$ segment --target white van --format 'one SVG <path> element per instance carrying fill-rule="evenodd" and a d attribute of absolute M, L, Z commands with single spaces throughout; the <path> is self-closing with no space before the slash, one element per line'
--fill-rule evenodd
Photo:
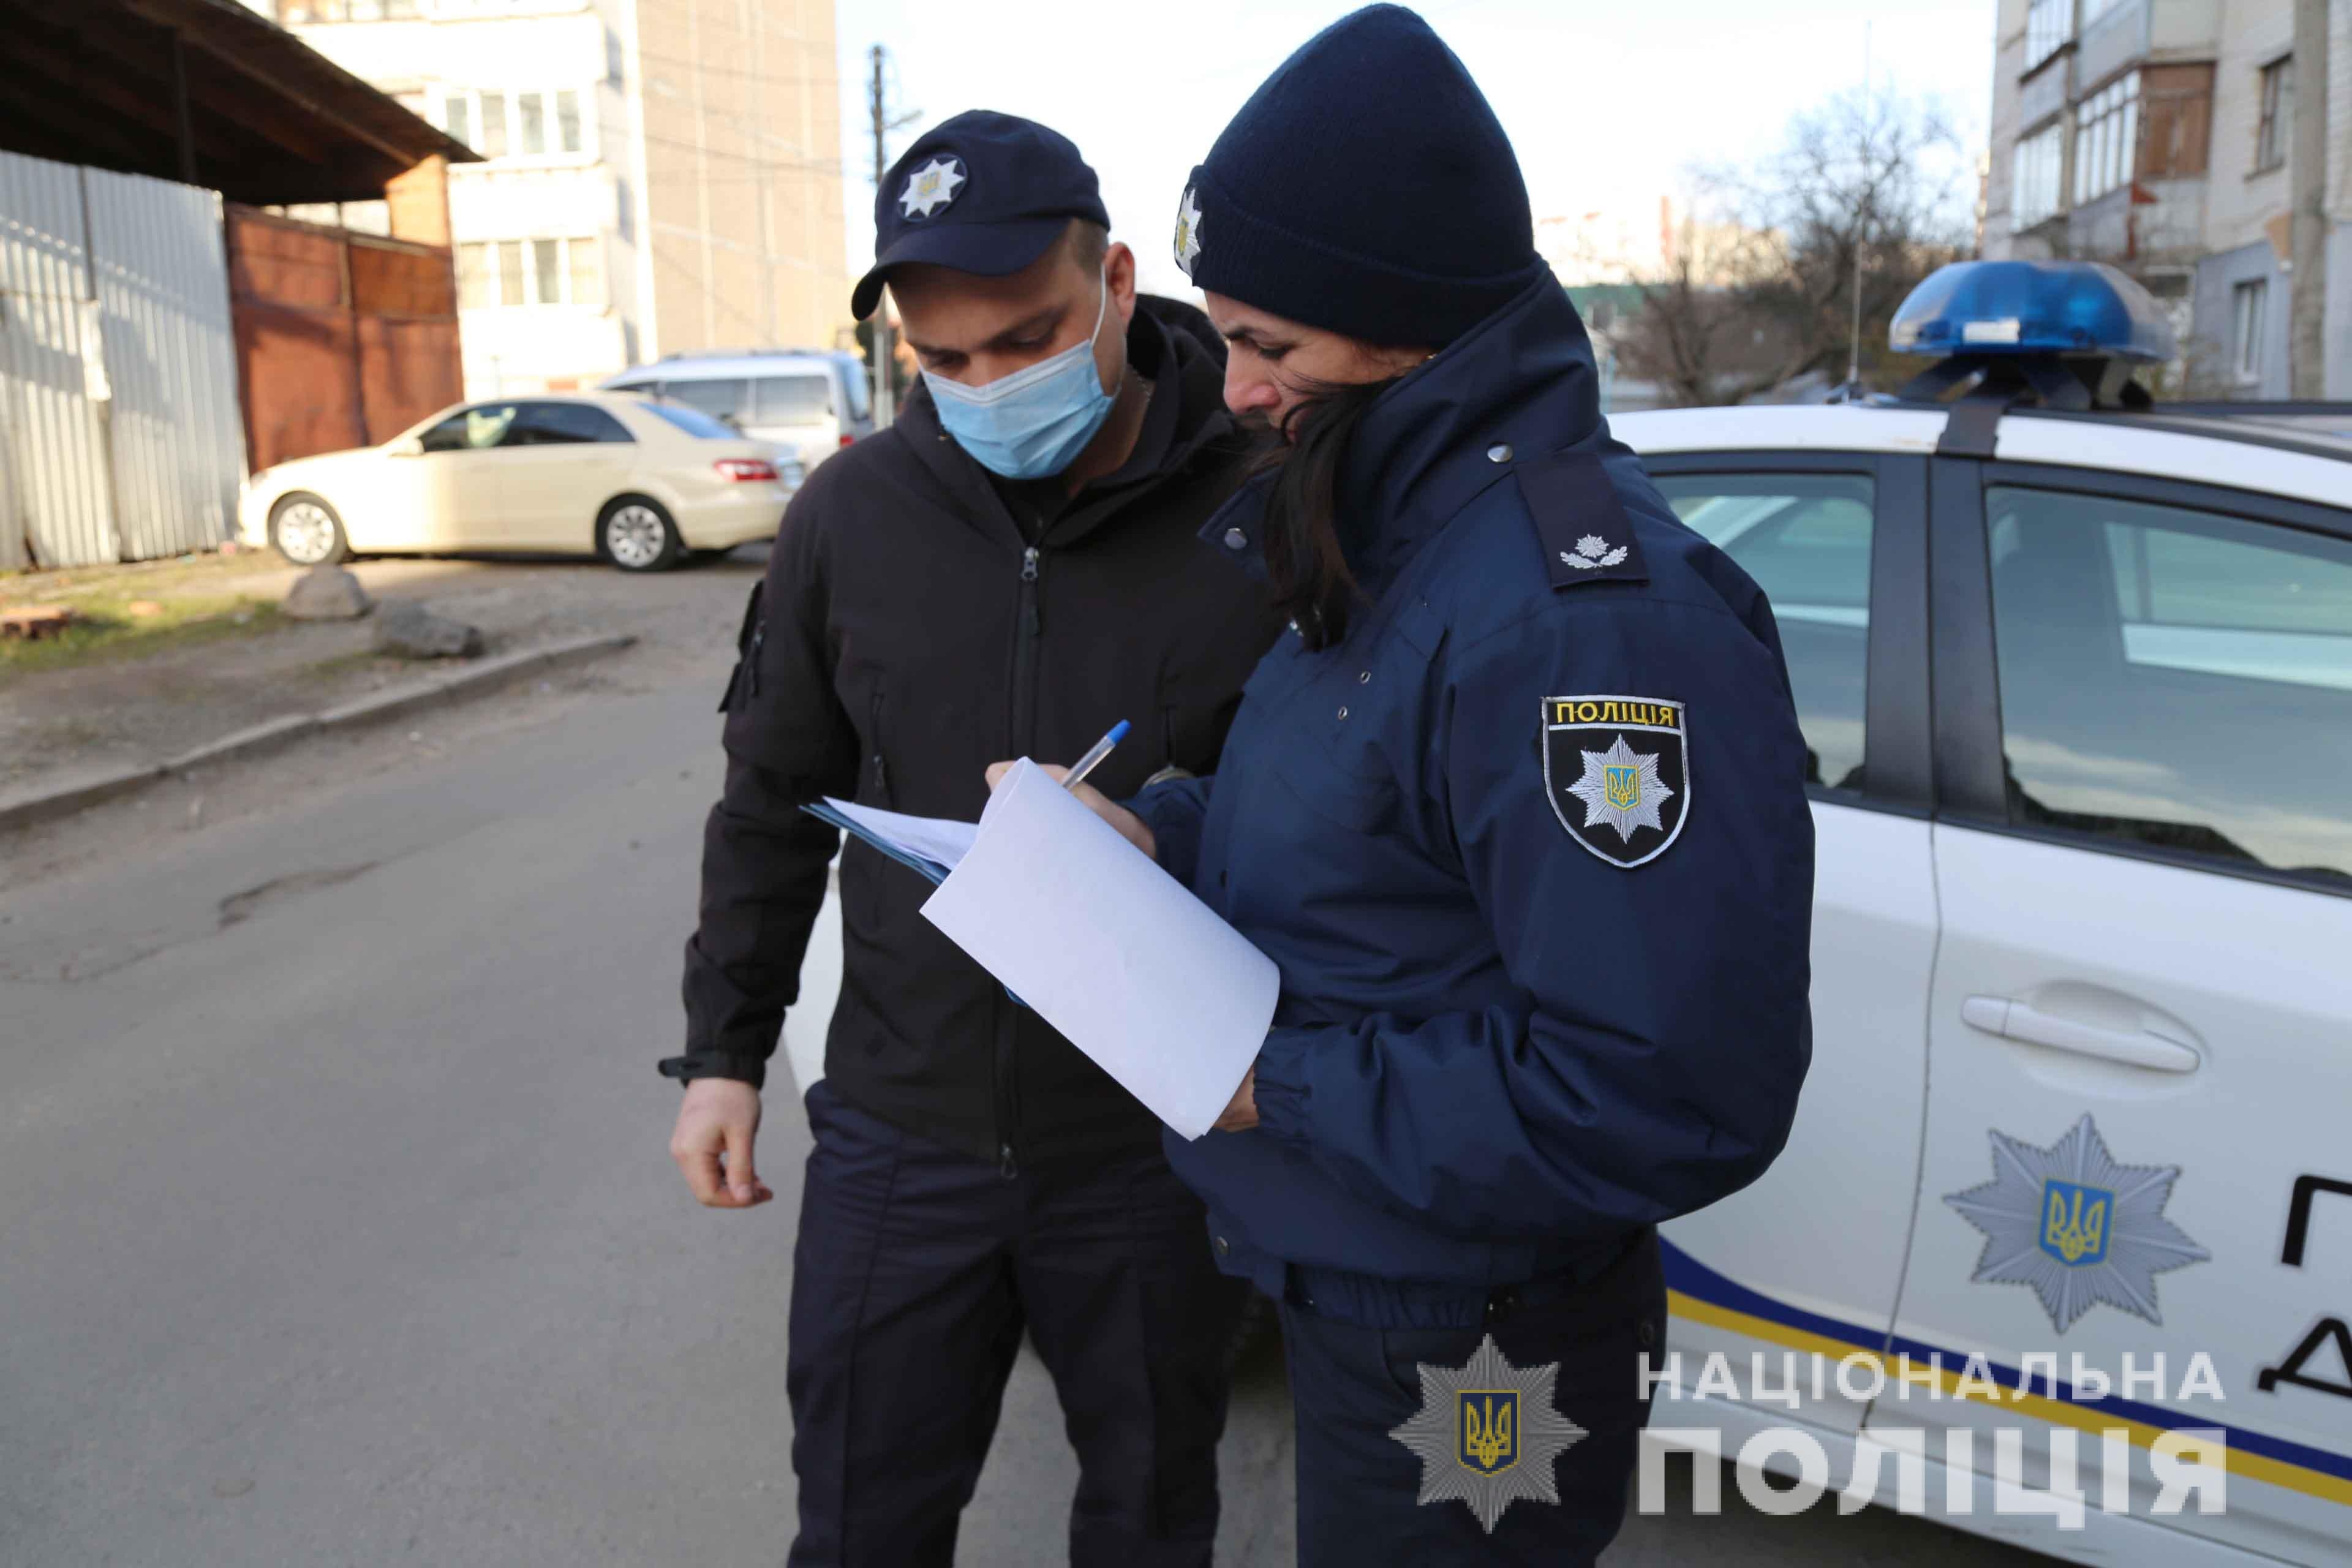
<path fill-rule="evenodd" d="M 804 469 L 874 430 L 865 362 L 846 352 L 790 350 L 697 352 L 669 355 L 656 363 L 626 370 L 602 384 L 606 390 L 644 392 L 686 404 L 738 428 L 751 438 L 782 447 L 798 456 Z"/>

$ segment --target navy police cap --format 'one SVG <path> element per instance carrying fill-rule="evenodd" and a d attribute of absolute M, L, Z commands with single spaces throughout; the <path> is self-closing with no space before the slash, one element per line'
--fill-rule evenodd
<path fill-rule="evenodd" d="M 925 262 L 979 275 L 1003 277 L 1035 261 L 1076 217 L 1109 227 L 1095 174 L 1067 138 L 1034 121 L 990 110 L 973 110 L 956 115 L 920 136 L 887 173 L 876 198 L 876 261 L 853 291 L 853 315 L 862 321 L 875 310 L 888 268 L 903 263 Z"/>

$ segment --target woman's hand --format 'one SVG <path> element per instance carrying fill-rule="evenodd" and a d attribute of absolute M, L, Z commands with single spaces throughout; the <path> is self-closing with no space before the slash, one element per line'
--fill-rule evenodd
<path fill-rule="evenodd" d="M 1102 818 L 1147 856 L 1156 859 L 1156 839 L 1150 828 L 1139 816 L 1113 802 L 1090 784 L 1081 782 L 1073 793 L 1078 800 Z M 985 777 L 992 794 L 1013 765 L 1012 762 L 1000 762 L 988 766 Z M 1067 777 L 1068 769 L 1058 764 L 1037 764 L 1056 783 Z"/>
<path fill-rule="evenodd" d="M 1214 1130 L 1235 1131 L 1249 1130 L 1258 1125 L 1259 1119 L 1254 1095 L 1255 1069 L 1254 1065 L 1242 1080 L 1226 1110 L 1213 1125 Z"/>

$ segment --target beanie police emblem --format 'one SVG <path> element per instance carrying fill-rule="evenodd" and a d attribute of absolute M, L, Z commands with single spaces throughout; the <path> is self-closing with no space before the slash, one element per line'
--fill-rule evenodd
<path fill-rule="evenodd" d="M 950 155 L 932 158 L 923 168 L 909 174 L 899 199 L 903 216 L 909 218 L 927 218 L 952 203 L 965 177 L 962 161 Z"/>
<path fill-rule="evenodd" d="M 1201 253 L 1202 216 L 1198 208 L 1194 190 L 1188 186 L 1181 200 L 1174 231 L 1174 250 L 1176 262 L 1189 279 L 1192 276 L 1196 258 Z"/>

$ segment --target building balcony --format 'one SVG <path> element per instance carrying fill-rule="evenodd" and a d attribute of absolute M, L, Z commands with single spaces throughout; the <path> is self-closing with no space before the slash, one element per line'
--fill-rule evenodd
<path fill-rule="evenodd" d="M 2074 78 L 2082 89 L 2093 89 L 2131 66 L 2155 62 L 2213 58 L 2221 38 L 2221 0 L 2120 0 L 2084 24 L 2074 49 Z"/>

